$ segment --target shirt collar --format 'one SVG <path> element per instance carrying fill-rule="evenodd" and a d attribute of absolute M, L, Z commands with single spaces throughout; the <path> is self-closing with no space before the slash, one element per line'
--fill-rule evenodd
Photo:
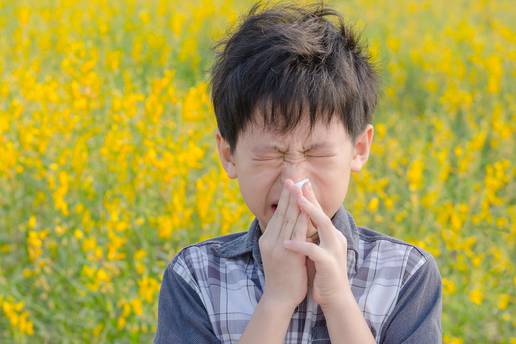
<path fill-rule="evenodd" d="M 250 226 L 246 234 L 224 243 L 218 248 L 219 255 L 222 257 L 229 258 L 234 257 L 248 253 L 252 253 L 253 258 L 262 266 L 262 262 L 258 244 L 258 240 L 262 233 L 260 231 L 258 219 L 255 217 Z M 348 267 L 354 268 L 353 269 L 356 274 L 358 257 L 358 231 L 352 215 L 341 205 L 331 220 L 336 229 L 337 229 L 343 233 L 347 240 L 347 247 L 348 251 L 352 251 L 352 257 L 348 256 Z"/>

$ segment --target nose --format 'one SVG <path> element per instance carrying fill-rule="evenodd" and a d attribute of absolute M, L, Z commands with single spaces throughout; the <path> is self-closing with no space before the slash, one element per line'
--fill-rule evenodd
<path fill-rule="evenodd" d="M 281 176 L 281 180 L 283 186 L 287 178 L 292 180 L 295 183 L 303 179 L 308 177 L 304 157 L 292 159 L 284 159 L 282 165 Z"/>

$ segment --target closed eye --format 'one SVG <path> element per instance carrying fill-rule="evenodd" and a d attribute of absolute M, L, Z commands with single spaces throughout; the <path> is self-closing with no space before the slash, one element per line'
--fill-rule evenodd
<path fill-rule="evenodd" d="M 257 159 L 259 158 L 254 158 L 251 160 L 256 161 L 266 161 L 278 159 L 281 159 L 281 157 L 277 157 L 275 158 L 263 158 Z"/>
<path fill-rule="evenodd" d="M 329 157 L 333 157 L 336 155 L 307 155 L 310 157 L 321 158 Z"/>
<path fill-rule="evenodd" d="M 254 158 L 251 160 L 256 161 L 267 161 L 279 159 L 284 159 L 281 157 L 273 157 L 269 158 Z M 326 158 L 335 157 L 335 155 L 307 155 L 307 157 L 312 158 Z"/>

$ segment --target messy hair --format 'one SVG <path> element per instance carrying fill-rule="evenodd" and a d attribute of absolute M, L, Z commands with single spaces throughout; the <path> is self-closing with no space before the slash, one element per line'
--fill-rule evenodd
<path fill-rule="evenodd" d="M 261 112 L 265 128 L 283 135 L 297 126 L 306 110 L 308 110 L 311 132 L 317 120 L 326 120 L 326 124 L 330 123 L 334 115 L 338 116 L 353 142 L 372 120 L 372 114 L 377 103 L 378 83 L 378 74 L 370 56 L 360 42 L 358 37 L 338 12 L 321 4 L 299 6 L 287 3 L 279 4 L 265 9 L 260 1 L 251 8 L 234 33 L 215 44 L 216 59 L 211 71 L 211 97 L 220 133 L 230 146 L 231 153 L 234 153 L 239 135 L 251 123 L 256 123 L 256 114 Z M 331 16 L 338 20 L 337 26 L 327 20 Z"/>

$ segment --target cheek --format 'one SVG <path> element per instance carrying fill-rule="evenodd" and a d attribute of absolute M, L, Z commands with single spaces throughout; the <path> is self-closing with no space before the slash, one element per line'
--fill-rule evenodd
<path fill-rule="evenodd" d="M 317 185 L 315 190 L 316 196 L 321 206 L 326 212 L 331 213 L 334 209 L 339 207 L 342 203 L 346 195 L 349 182 L 349 172 L 341 166 L 339 167 L 334 166 L 333 168 L 322 169 L 313 174 L 313 184 Z"/>
<path fill-rule="evenodd" d="M 274 181 L 274 177 L 273 174 L 266 173 L 259 171 L 254 171 L 254 173 L 241 174 L 238 180 L 240 191 L 245 202 L 253 213 L 258 214 L 268 213 L 272 211 L 272 209 L 264 209 L 264 207 L 269 207 L 268 201 L 269 197 L 269 191 Z"/>

